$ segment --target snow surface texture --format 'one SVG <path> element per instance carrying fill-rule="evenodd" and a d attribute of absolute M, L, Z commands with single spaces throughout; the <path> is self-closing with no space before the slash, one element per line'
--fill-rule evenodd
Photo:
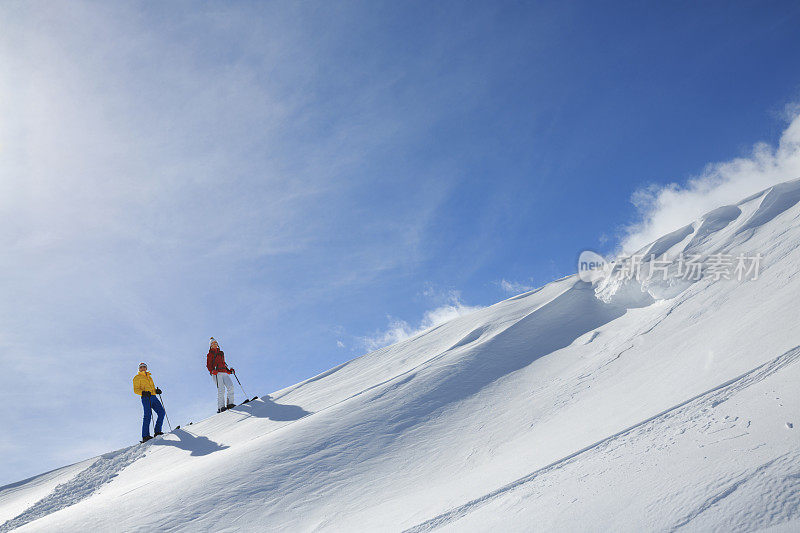
<path fill-rule="evenodd" d="M 610 278 L 591 285 L 571 276 L 430 329 L 410 339 L 357 358 L 306 381 L 169 434 L 164 437 L 0 489 L 0 530 L 41 531 L 366 531 L 456 531 L 599 530 L 800 531 L 800 328 L 797 322 L 800 288 L 800 180 L 781 184 L 732 206 L 724 206 L 651 244 L 643 252 L 667 259 L 681 253 L 763 255 L 759 278 L 741 281 L 721 279 L 620 281 Z"/>

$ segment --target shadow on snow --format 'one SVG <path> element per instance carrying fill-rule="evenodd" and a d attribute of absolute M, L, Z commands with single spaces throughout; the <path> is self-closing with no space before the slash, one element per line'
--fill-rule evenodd
<path fill-rule="evenodd" d="M 204 436 L 197 436 L 183 429 L 176 429 L 171 433 L 181 439 L 177 441 L 171 439 L 161 438 L 151 441 L 153 446 L 170 446 L 189 451 L 191 456 L 202 456 L 210 454 L 217 451 L 223 450 L 229 447 L 215 442 Z"/>
<path fill-rule="evenodd" d="M 293 421 L 298 420 L 313 413 L 297 405 L 281 404 L 275 402 L 268 396 L 263 396 L 258 400 L 242 405 L 238 406 L 237 410 L 241 409 L 244 412 L 256 417 L 269 419 L 275 421 Z"/>

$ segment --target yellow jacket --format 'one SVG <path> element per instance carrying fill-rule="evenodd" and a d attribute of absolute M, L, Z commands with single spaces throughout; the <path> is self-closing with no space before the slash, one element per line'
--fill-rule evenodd
<path fill-rule="evenodd" d="M 143 391 L 148 391 L 154 395 L 156 388 L 150 373 L 151 372 L 141 371 L 133 378 L 133 385 L 134 393 L 141 396 Z"/>

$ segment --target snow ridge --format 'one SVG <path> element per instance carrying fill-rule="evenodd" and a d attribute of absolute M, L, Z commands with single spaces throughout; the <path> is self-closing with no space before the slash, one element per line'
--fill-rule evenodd
<path fill-rule="evenodd" d="M 796 417 L 800 417 L 800 342 L 795 313 L 800 286 L 800 181 L 795 180 L 711 212 L 642 249 L 668 261 L 682 252 L 764 255 L 759 278 L 740 281 L 713 278 L 586 283 L 572 275 L 445 323 L 399 343 L 356 358 L 298 384 L 194 424 L 191 433 L 181 429 L 151 443 L 110 453 L 49 477 L 28 480 L 0 489 L 0 531 L 164 530 L 187 531 L 428 531 L 439 528 L 452 531 L 525 530 L 534 522 L 543 530 L 678 530 L 729 531 L 800 525 L 800 452 Z"/>

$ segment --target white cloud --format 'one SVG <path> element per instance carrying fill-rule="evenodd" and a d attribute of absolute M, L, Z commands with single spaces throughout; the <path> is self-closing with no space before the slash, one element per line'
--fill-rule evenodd
<path fill-rule="evenodd" d="M 397 343 L 458 317 L 468 314 L 482 308 L 478 306 L 468 306 L 461 301 L 458 292 L 452 291 L 449 298 L 449 302 L 425 312 L 422 319 L 417 327 L 412 327 L 408 322 L 388 316 L 389 325 L 386 329 L 369 336 L 360 339 L 368 351 L 373 351 L 382 347 Z"/>
<path fill-rule="evenodd" d="M 340 340 L 337 340 L 337 347 L 340 348 L 345 348 L 345 344 Z"/>
<path fill-rule="evenodd" d="M 508 294 L 520 294 L 531 290 L 536 287 L 534 287 L 523 282 L 514 281 L 510 281 L 505 279 L 501 279 L 500 281 L 494 282 L 500 287 L 502 291 Z"/>
<path fill-rule="evenodd" d="M 619 247 L 621 252 L 631 253 L 661 236 L 689 223 L 709 211 L 723 205 L 733 204 L 774 184 L 800 177 L 800 106 L 787 107 L 788 124 L 776 147 L 763 143 L 756 144 L 749 156 L 708 165 L 700 175 L 691 179 L 684 185 L 673 183 L 663 186 L 650 185 L 635 192 L 632 201 L 641 214 L 640 221 L 625 228 Z"/>

